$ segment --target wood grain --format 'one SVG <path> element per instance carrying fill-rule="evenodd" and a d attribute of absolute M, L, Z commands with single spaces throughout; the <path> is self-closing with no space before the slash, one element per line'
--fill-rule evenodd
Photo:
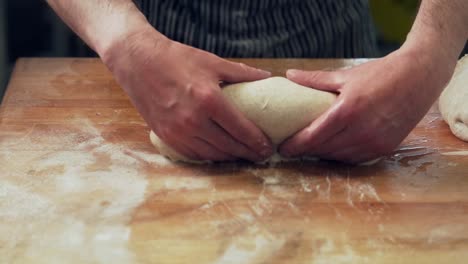
<path fill-rule="evenodd" d="M 356 167 L 326 162 L 300 162 L 269 166 L 258 166 L 250 164 L 223 164 L 212 166 L 173 164 L 161 157 L 148 141 L 148 128 L 106 68 L 97 59 L 21 59 L 17 63 L 0 110 L 0 263 L 53 263 L 57 262 L 82 263 L 466 263 L 468 253 L 468 145 L 453 136 L 435 108 L 431 110 L 393 155 L 371 167 Z M 367 60 L 247 59 L 238 61 L 270 70 L 276 75 L 283 75 L 287 68 L 314 69 L 332 69 L 354 65 Z"/>

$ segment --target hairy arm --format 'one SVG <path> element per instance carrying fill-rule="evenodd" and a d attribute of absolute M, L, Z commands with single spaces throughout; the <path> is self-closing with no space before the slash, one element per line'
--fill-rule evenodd
<path fill-rule="evenodd" d="M 449 60 L 456 60 L 460 54 L 468 38 L 468 1 L 464 0 L 422 0 L 418 14 L 411 30 L 404 45 L 417 49 L 426 50 L 428 55 L 439 55 L 444 56 Z"/>
<path fill-rule="evenodd" d="M 268 77 L 270 73 L 241 64 L 228 61 L 207 52 L 170 40 L 153 28 L 131 0 L 46 0 L 50 5 L 75 32 L 92 48 L 96 51 L 130 98 L 132 102 L 153 131 L 165 142 L 187 158 L 203 160 L 226 160 L 239 159 L 262 160 L 270 155 L 272 151 L 271 143 L 259 129 L 223 97 L 219 85 L 219 81 L 235 82 L 252 81 Z"/>
<path fill-rule="evenodd" d="M 49 4 L 68 26 L 76 33 L 93 49 L 103 58 L 115 44 L 137 33 L 150 26 L 143 14 L 138 9 L 132 0 L 92 0 L 80 1 L 58 0 L 46 0 Z"/>

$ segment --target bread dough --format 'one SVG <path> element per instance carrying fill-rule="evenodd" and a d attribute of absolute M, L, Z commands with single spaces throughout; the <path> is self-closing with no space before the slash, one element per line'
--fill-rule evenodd
<path fill-rule="evenodd" d="M 223 88 L 223 93 L 227 100 L 234 104 L 244 115 L 261 129 L 270 138 L 275 148 L 286 139 L 308 125 L 327 109 L 329 108 L 336 98 L 335 94 L 314 89 L 299 85 L 283 77 L 273 77 L 263 80 L 229 85 Z M 184 161 L 190 161 L 165 144 L 157 135 L 151 132 L 150 135 L 151 142 L 156 146 L 161 154 L 166 156 L 173 160 Z M 278 155 L 274 155 L 277 160 Z"/>
<path fill-rule="evenodd" d="M 451 80 L 439 98 L 439 109 L 444 119 L 450 127 L 453 134 L 464 141 L 468 141 L 468 55 L 465 55 L 458 63 L 453 76 Z"/>

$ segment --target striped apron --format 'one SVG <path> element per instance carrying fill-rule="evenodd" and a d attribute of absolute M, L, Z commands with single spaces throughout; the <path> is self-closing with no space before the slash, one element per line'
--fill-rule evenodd
<path fill-rule="evenodd" d="M 376 43 L 374 30 L 367 0 L 134 0 L 140 10 L 144 13 L 148 20 L 157 30 L 171 39 L 180 42 L 214 53 L 222 57 L 258 57 L 283 58 L 287 57 L 324 58 L 376 57 L 377 53 Z"/>

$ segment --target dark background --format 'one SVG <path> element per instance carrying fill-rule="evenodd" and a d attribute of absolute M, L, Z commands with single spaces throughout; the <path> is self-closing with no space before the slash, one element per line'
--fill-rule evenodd
<path fill-rule="evenodd" d="M 0 0 L 0 100 L 2 97 L 12 68 L 17 57 L 65 57 L 76 56 L 80 57 L 95 56 L 94 52 L 87 47 L 75 34 L 68 29 L 48 6 L 44 0 Z M 387 54 L 400 46 L 409 30 L 418 6 L 418 0 L 370 0 L 372 12 L 379 37 L 380 56 Z"/>

